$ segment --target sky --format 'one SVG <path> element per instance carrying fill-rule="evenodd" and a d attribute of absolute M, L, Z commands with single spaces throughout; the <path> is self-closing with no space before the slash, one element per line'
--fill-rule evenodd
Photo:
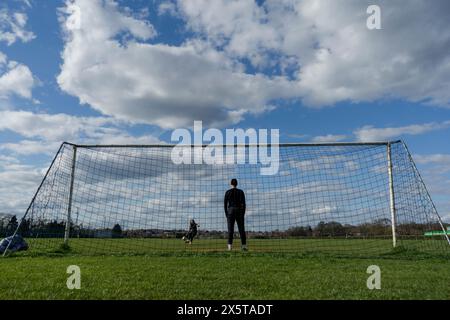
<path fill-rule="evenodd" d="M 187 0 L 181 1 L 125 0 L 74 0 L 62 1 L 9 0 L 0 2 L 0 213 L 23 213 L 61 142 L 108 144 L 146 144 L 170 142 L 171 133 L 175 128 L 192 127 L 194 120 L 202 120 L 204 128 L 233 128 L 280 129 L 280 142 L 320 142 L 405 140 L 442 217 L 450 222 L 450 7 L 448 0 L 381 1 L 271 0 L 261 1 Z M 367 7 L 375 3 L 381 7 L 381 30 L 369 30 L 366 25 Z"/>

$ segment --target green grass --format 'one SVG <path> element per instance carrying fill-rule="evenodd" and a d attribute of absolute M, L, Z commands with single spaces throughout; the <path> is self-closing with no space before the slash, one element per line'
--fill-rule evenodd
<path fill-rule="evenodd" d="M 383 238 L 355 239 L 336 238 L 294 239 L 248 239 L 252 252 L 269 253 L 291 253 L 300 254 L 311 253 L 330 254 L 335 256 L 368 257 L 383 255 L 392 253 L 392 240 Z M 195 239 L 192 245 L 185 244 L 181 239 L 167 238 L 163 239 L 159 238 L 103 239 L 84 238 L 79 239 L 70 239 L 71 252 L 84 255 L 113 254 L 152 254 L 156 252 L 194 253 L 215 252 L 222 252 L 226 246 L 226 239 Z M 400 246 L 406 250 L 418 251 L 429 254 L 438 255 L 450 251 L 446 242 L 442 240 L 421 239 L 419 240 L 403 240 L 399 242 Z M 52 252 L 61 247 L 62 239 L 54 238 L 40 238 L 36 239 L 26 239 L 30 246 L 30 250 L 26 254 L 36 254 Z M 239 239 L 235 245 L 239 246 Z"/>
<path fill-rule="evenodd" d="M 74 255 L 55 257 L 44 256 L 7 258 L 0 261 L 0 299 L 450 299 L 450 261 L 443 259 L 353 259 L 347 258 L 278 256 L 251 254 L 223 254 L 115 256 L 80 256 Z M 81 290 L 67 290 L 66 285 L 66 267 L 73 264 L 78 265 L 81 269 Z M 370 290 L 366 288 L 367 267 L 374 264 L 381 268 L 381 290 Z"/>
<path fill-rule="evenodd" d="M 31 247 L 28 252 L 14 254 L 0 260 L 0 299 L 450 299 L 450 256 L 419 249 L 436 247 L 432 241 L 406 242 L 406 246 L 392 251 L 389 241 L 383 240 L 282 240 L 251 240 L 250 252 L 223 252 L 224 240 L 196 240 L 192 246 L 185 246 L 180 239 L 81 239 L 71 240 L 71 250 L 56 249 L 61 245 L 61 240 L 40 239 L 30 241 Z M 67 277 L 66 270 L 69 265 L 78 265 L 81 269 L 81 290 L 69 290 L 66 286 Z M 381 269 L 381 290 L 369 290 L 365 285 L 369 276 L 366 272 L 368 265 L 378 265 Z"/>

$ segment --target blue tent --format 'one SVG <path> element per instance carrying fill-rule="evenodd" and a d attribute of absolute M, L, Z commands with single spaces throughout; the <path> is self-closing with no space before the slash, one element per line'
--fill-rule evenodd
<path fill-rule="evenodd" d="M 5 238 L 4 239 L 0 241 L 0 254 L 3 254 L 8 247 L 8 251 L 14 252 L 19 251 L 23 251 L 28 249 L 28 245 L 26 241 L 25 241 L 21 235 L 16 234 L 14 237 L 12 236 Z"/>

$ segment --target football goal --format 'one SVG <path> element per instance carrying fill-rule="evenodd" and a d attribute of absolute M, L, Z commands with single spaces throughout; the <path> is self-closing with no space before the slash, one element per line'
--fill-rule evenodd
<path fill-rule="evenodd" d="M 74 251 L 84 253 L 143 253 L 157 251 L 225 251 L 227 247 L 227 223 L 224 211 L 224 195 L 232 178 L 237 178 L 241 189 L 245 192 L 247 205 L 245 224 L 249 251 L 257 252 L 320 252 L 336 254 L 361 255 L 390 253 L 397 248 L 428 252 L 448 252 L 450 247 L 447 228 L 449 224 L 442 221 L 408 150 L 402 141 L 375 143 L 285 144 L 276 145 L 278 152 L 278 171 L 274 174 L 261 174 L 262 163 L 246 161 L 209 164 L 201 163 L 174 163 L 173 158 L 174 145 L 77 145 L 63 142 L 23 217 L 18 217 L 19 223 L 9 234 L 19 234 L 28 242 L 30 251 L 53 251 L 64 245 Z M 188 230 L 191 218 L 199 225 L 197 234 L 192 243 L 185 243 L 182 238 Z M 234 145 L 248 158 L 252 152 L 258 152 L 262 145 Z M 239 248 L 239 238 L 236 232 L 235 248 Z M 204 151 L 209 146 L 196 146 Z M 187 150 L 195 146 L 184 146 Z"/>

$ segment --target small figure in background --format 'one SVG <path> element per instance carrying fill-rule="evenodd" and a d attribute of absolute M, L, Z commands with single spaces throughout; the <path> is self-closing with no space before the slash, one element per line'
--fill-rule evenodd
<path fill-rule="evenodd" d="M 194 221 L 196 220 L 192 219 L 190 221 L 189 230 L 186 234 L 186 235 L 182 237 L 182 240 L 186 241 L 184 242 L 187 243 L 192 244 L 192 242 L 194 238 L 197 234 L 197 228 L 200 226 Z"/>

